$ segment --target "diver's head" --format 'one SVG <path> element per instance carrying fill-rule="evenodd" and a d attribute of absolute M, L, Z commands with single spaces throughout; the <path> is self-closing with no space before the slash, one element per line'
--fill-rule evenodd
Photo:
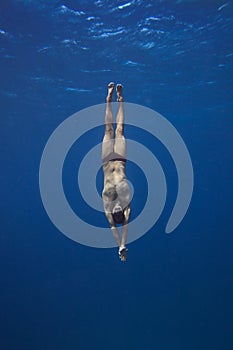
<path fill-rule="evenodd" d="M 120 224 L 123 223 L 124 219 L 124 215 L 122 207 L 118 204 L 116 204 L 113 209 L 112 214 L 114 221 L 116 224 Z"/>

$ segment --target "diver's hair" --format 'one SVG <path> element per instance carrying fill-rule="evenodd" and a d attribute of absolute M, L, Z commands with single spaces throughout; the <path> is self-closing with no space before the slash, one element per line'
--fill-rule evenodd
<path fill-rule="evenodd" d="M 112 213 L 113 218 L 115 223 L 118 224 L 122 224 L 125 218 L 124 219 L 124 215 L 123 211 L 119 211 Z"/>

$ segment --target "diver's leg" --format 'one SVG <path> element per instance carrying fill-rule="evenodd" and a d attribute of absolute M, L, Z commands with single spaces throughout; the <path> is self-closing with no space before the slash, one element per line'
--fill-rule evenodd
<path fill-rule="evenodd" d="M 102 145 L 102 160 L 112 153 L 114 149 L 114 139 L 113 118 L 112 107 L 111 103 L 113 98 L 114 84 L 115 83 L 109 83 L 108 86 L 108 93 L 106 99 L 105 123 L 105 132 Z"/>
<path fill-rule="evenodd" d="M 120 84 L 118 84 L 116 90 L 117 88 L 117 99 L 119 102 L 119 106 L 116 121 L 117 125 L 116 126 L 116 135 L 115 139 L 114 152 L 117 153 L 125 158 L 126 156 L 126 144 L 124 134 L 124 106 L 122 92 L 123 86 Z"/>

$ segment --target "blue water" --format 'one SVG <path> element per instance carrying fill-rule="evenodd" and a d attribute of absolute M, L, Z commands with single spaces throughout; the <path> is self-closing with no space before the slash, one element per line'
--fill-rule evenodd
<path fill-rule="evenodd" d="M 30 349 L 39 350 L 88 349 L 202 350 L 206 349 L 229 350 L 233 349 L 233 262 L 232 187 L 233 165 L 232 146 L 233 78 L 233 2 L 229 0 L 153 0 L 113 1 L 3 0 L 0 4 L 0 54 L 1 76 L 0 89 L 1 111 L 1 194 L 0 211 L 1 215 L 0 292 L 0 346 L 1 350 Z M 118 258 L 116 249 L 95 249 L 78 244 L 61 234 L 51 222 L 42 204 L 39 189 L 39 166 L 42 152 L 50 135 L 59 124 L 72 114 L 86 107 L 104 102 L 108 81 L 124 83 L 125 100 L 152 108 L 162 114 L 176 127 L 188 147 L 194 168 L 195 184 L 192 201 L 184 220 L 172 234 L 166 235 L 164 230 L 175 199 L 177 182 L 173 181 L 174 166 L 166 152 L 154 140 L 150 145 L 160 160 L 168 177 L 168 198 L 164 212 L 154 227 L 140 239 L 129 245 L 128 261 L 123 265 Z M 75 147 L 69 155 L 64 172 L 64 187 L 72 205 L 77 206 L 73 192 L 76 166 Z M 131 171 L 136 191 L 146 179 L 137 167 Z M 142 205 L 136 195 L 137 205 L 133 204 L 135 217 Z M 141 142 L 147 146 L 147 135 L 142 134 Z M 93 141 L 87 137 L 86 144 Z"/>

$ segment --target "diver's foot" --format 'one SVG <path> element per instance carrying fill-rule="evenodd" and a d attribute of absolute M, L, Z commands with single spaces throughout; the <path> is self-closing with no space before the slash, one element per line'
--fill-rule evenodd
<path fill-rule="evenodd" d="M 124 262 L 126 261 L 128 249 L 125 247 L 120 247 L 118 252 L 120 260 L 123 262 Z"/>
<path fill-rule="evenodd" d="M 112 102 L 113 98 L 114 87 L 114 83 L 112 82 L 111 81 L 108 85 L 108 93 L 106 98 L 106 102 Z"/>
<path fill-rule="evenodd" d="M 116 88 L 117 96 L 117 101 L 119 102 L 123 102 L 123 98 L 122 94 L 123 86 L 122 84 L 117 84 Z"/>

